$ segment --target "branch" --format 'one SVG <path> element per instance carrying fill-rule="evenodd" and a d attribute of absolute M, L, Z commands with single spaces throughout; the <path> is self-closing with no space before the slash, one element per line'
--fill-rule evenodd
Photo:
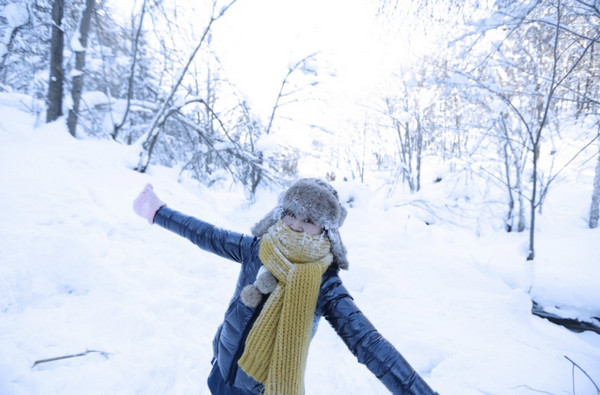
<path fill-rule="evenodd" d="M 186 63 L 180 72 L 176 82 L 171 89 L 171 91 L 153 120 L 152 126 L 148 132 L 144 145 L 144 148 L 140 154 L 140 158 L 136 170 L 144 174 L 149 163 L 152 152 L 153 144 L 155 142 L 160 130 L 156 131 L 158 126 L 170 103 L 183 80 L 192 62 L 208 35 L 214 22 L 221 18 L 224 14 L 237 0 L 232 0 L 229 4 L 222 8 L 220 12 L 217 16 L 212 16 L 207 25 L 198 43 L 190 55 Z"/>
<path fill-rule="evenodd" d="M 553 23 L 550 21 L 544 19 L 540 19 L 536 18 L 537 19 L 532 19 L 531 22 L 534 22 L 548 25 L 554 28 L 558 28 L 564 31 L 573 35 L 574 36 L 585 40 L 589 40 L 593 42 L 597 42 L 598 40 L 598 36 L 594 37 L 596 38 L 591 38 L 575 31 L 557 23 Z"/>
<path fill-rule="evenodd" d="M 585 7 L 587 7 L 600 17 L 600 9 L 595 3 L 597 2 L 594 2 L 594 4 L 585 2 L 586 1 L 580 0 L 574 0 L 578 3 L 584 6 Z"/>
<path fill-rule="evenodd" d="M 104 357 L 108 359 L 110 354 L 110 353 L 104 351 L 92 350 L 85 350 L 87 351 L 81 353 L 61 356 L 45 359 L 43 359 L 35 361 L 31 368 L 33 368 L 40 364 L 45 363 L 72 358 L 81 357 L 85 356 L 91 353 L 98 353 Z"/>
<path fill-rule="evenodd" d="M 204 99 L 200 98 L 195 98 L 185 102 L 182 106 L 171 110 L 173 112 L 177 112 L 181 116 L 185 117 L 180 111 L 181 108 L 186 105 L 191 103 L 198 102 L 204 105 L 206 109 L 217 121 L 220 127 L 227 138 L 238 150 L 243 151 L 245 150 L 241 146 L 238 141 L 234 140 L 230 135 L 225 126 L 223 122 L 220 118 L 211 107 Z"/>
<path fill-rule="evenodd" d="M 516 17 L 510 16 L 515 19 L 519 20 L 513 25 L 511 29 L 506 35 L 502 41 L 499 45 L 494 47 L 492 51 L 477 65 L 472 68 L 472 70 L 476 70 L 484 66 L 482 65 L 487 62 L 487 60 L 493 56 L 494 52 L 499 51 L 501 47 L 508 39 L 512 35 L 513 35 L 525 21 L 526 19 L 540 3 L 537 1 L 533 3 L 532 2 L 532 6 L 526 10 L 526 11 L 522 16 Z M 486 34 L 481 34 L 480 37 L 481 38 Z M 491 28 L 496 28 L 499 26 L 494 26 Z M 471 48 L 476 44 L 474 42 Z"/>
<path fill-rule="evenodd" d="M 574 367 L 576 367 L 589 379 L 596 389 L 597 393 L 600 393 L 600 389 L 598 386 L 585 370 L 581 368 L 578 364 L 565 355 L 564 358 L 565 358 L 572 363 Z"/>
<path fill-rule="evenodd" d="M 538 127 L 535 137 L 531 134 L 530 136 L 534 151 L 534 159 L 538 154 L 538 146 L 541 136 L 542 131 L 545 125 L 547 120 L 551 102 L 555 91 L 559 84 L 555 84 L 555 83 L 558 72 L 557 70 L 558 66 L 558 46 L 560 29 L 559 28 L 561 20 L 561 2 L 559 0 L 557 6 L 557 19 L 556 30 L 554 39 L 553 58 L 552 72 L 550 85 L 550 89 L 547 96 L 543 117 Z"/>
<path fill-rule="evenodd" d="M 565 79 L 571 74 L 580 62 L 584 57 L 587 52 L 600 37 L 600 35 L 598 35 L 594 40 L 590 41 L 590 42 L 584 49 L 580 56 L 575 62 L 572 66 L 562 78 L 556 83 L 556 87 L 560 86 Z"/>
<path fill-rule="evenodd" d="M 530 136 L 532 135 L 531 130 L 527 122 L 524 117 L 518 109 L 504 94 L 500 93 L 485 85 L 471 76 L 463 72 L 457 71 L 458 74 L 472 81 L 480 87 L 496 95 L 512 109 L 516 113 L 518 117 L 524 125 L 527 131 Z"/>
<path fill-rule="evenodd" d="M 139 47 L 139 42 L 141 34 L 143 22 L 146 10 L 146 0 L 143 1 L 141 12 L 138 28 L 136 32 L 133 44 L 133 48 L 132 61 L 130 69 L 130 74 L 128 80 L 128 87 L 126 105 L 125 111 L 123 115 L 122 119 L 120 123 L 113 126 L 113 139 L 116 139 L 119 130 L 122 128 L 126 121 L 128 114 L 130 110 L 131 102 L 133 94 L 133 90 L 135 71 L 136 66 L 137 62 L 137 55 Z"/>
<path fill-rule="evenodd" d="M 232 169 L 229 161 L 225 160 L 218 149 L 214 146 L 213 141 L 204 135 L 203 131 L 199 128 L 193 123 L 179 113 L 177 113 L 176 118 L 186 126 L 191 128 L 197 132 L 199 136 L 203 139 L 210 148 L 217 156 L 223 164 L 227 169 L 231 175 L 243 183 L 243 178 Z"/>
<path fill-rule="evenodd" d="M 282 82 L 276 99 L 270 116 L 268 124 L 266 129 L 265 134 L 269 134 L 274 120 L 277 109 L 284 105 L 279 103 L 282 97 L 288 95 L 283 93 L 284 89 L 287 84 L 289 80 L 290 75 L 296 70 L 304 63 L 308 60 L 314 58 L 317 54 L 316 52 L 302 58 L 295 64 L 289 68 Z"/>

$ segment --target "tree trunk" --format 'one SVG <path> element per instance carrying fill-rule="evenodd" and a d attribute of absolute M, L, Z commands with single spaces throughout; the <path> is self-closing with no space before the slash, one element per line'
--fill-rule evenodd
<path fill-rule="evenodd" d="M 525 226 L 526 221 L 525 206 L 524 196 L 522 192 L 523 191 L 522 176 L 522 172 L 520 169 L 517 175 L 517 185 L 518 197 L 519 209 L 518 214 L 518 220 L 519 218 L 517 231 L 522 233 L 525 229 L 526 225 Z"/>
<path fill-rule="evenodd" d="M 593 189 L 589 220 L 589 228 L 594 229 L 598 227 L 599 220 L 600 214 L 600 132 L 599 130 L 598 141 L 599 146 L 598 159 L 595 171 L 594 185 Z"/>
<path fill-rule="evenodd" d="M 524 166 L 523 149 L 520 144 L 515 144 L 516 138 L 510 137 L 504 114 L 501 114 L 502 134 L 503 143 L 504 167 L 508 200 L 508 209 L 505 221 L 505 229 L 508 233 L 514 231 L 515 218 L 518 217 L 517 232 L 523 232 L 525 228 L 525 206 L 523 192 L 522 175 L 524 171 Z M 515 180 L 511 178 L 511 166 L 514 168 Z M 518 209 L 515 208 L 518 203 Z"/>
<path fill-rule="evenodd" d="M 51 46 L 50 71 L 49 83 L 47 99 L 47 116 L 46 121 L 51 122 L 62 116 L 62 107 L 63 85 L 64 74 L 63 65 L 63 48 L 64 38 L 62 28 L 62 20 L 63 16 L 64 0 L 54 0 L 52 8 L 52 21 L 53 19 Z"/>
<path fill-rule="evenodd" d="M 529 247 L 529 252 L 527 257 L 527 261 L 532 261 L 535 257 L 535 230 L 536 208 L 537 191 L 538 173 L 537 166 L 538 168 L 539 151 L 540 147 L 539 138 L 540 132 L 538 132 L 537 138 L 535 141 L 533 148 L 533 156 L 532 187 L 531 197 L 530 204 L 530 224 Z M 540 129 L 541 132 L 541 126 Z"/>
<path fill-rule="evenodd" d="M 418 126 L 417 127 L 417 132 L 418 132 L 416 145 L 416 192 L 420 191 L 421 185 L 421 168 L 422 162 L 423 140 L 423 136 L 424 132 L 420 121 L 420 117 L 417 117 Z"/>
<path fill-rule="evenodd" d="M 131 106 L 131 101 L 133 97 L 134 80 L 135 74 L 135 70 L 137 62 L 137 56 L 139 49 L 139 43 L 142 30 L 143 22 L 146 10 L 146 0 L 144 0 L 142 6 L 141 13 L 137 30 L 134 38 L 133 47 L 132 61 L 131 65 L 130 72 L 128 79 L 128 86 L 126 106 L 121 122 L 113 125 L 112 139 L 116 140 L 120 129 L 124 126 L 128 116 Z"/>
<path fill-rule="evenodd" d="M 505 172 L 508 197 L 508 208 L 507 213 L 505 219 L 505 231 L 510 233 L 513 229 L 514 217 L 514 210 L 515 202 L 512 191 L 512 186 L 510 174 L 509 156 L 508 147 L 508 140 L 503 144 L 504 162 Z"/>
<path fill-rule="evenodd" d="M 75 58 L 75 68 L 72 83 L 72 89 L 71 93 L 73 102 L 72 107 L 69 111 L 67 122 L 68 129 L 70 134 L 75 137 L 76 133 L 76 129 L 78 121 L 79 107 L 83 86 L 83 82 L 86 50 L 87 46 L 87 40 L 90 27 L 91 16 L 95 5 L 95 0 L 86 0 L 86 5 L 81 18 L 79 33 L 79 38 L 80 48 L 73 48 L 76 53 Z"/>

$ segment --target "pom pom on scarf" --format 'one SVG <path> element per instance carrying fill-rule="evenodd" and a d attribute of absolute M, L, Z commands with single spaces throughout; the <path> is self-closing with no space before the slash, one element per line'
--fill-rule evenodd
<path fill-rule="evenodd" d="M 248 285 L 242 290 L 240 297 L 242 301 L 246 306 L 253 307 L 257 307 L 263 299 L 263 295 L 271 293 L 275 288 L 277 284 L 276 278 L 262 265 L 257 275 L 257 278 L 254 284 Z"/>

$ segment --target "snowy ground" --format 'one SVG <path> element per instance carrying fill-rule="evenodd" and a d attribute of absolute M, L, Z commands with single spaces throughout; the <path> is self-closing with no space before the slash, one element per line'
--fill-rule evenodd
<path fill-rule="evenodd" d="M 74 140 L 60 123 L 34 127 L 34 119 L 4 99 L 0 108 L 0 389 L 0 394 L 209 394 L 205 382 L 210 366 L 212 338 L 232 294 L 238 265 L 200 251 L 190 243 L 135 216 L 131 209 L 132 201 L 148 181 L 170 207 L 244 233 L 274 205 L 276 193 L 262 190 L 256 203 L 249 207 L 240 191 L 223 187 L 209 190 L 189 180 L 177 181 L 177 171 L 152 167 L 147 175 L 131 171 L 137 159 L 135 151 L 108 141 Z M 352 183 L 336 183 L 343 197 L 355 197 L 342 233 L 352 265 L 342 278 L 366 315 L 440 394 L 598 394 L 591 381 L 564 356 L 571 358 L 600 385 L 600 336 L 591 332 L 576 334 L 530 314 L 531 304 L 528 290 L 549 307 L 558 304 L 577 316 L 600 315 L 600 230 L 585 229 L 585 218 L 589 206 L 591 173 L 583 173 L 582 178 L 563 183 L 551 193 L 537 232 L 537 258 L 532 266 L 525 263 L 527 236 L 471 226 L 473 217 L 460 226 L 439 219 L 428 227 L 421 218 L 427 214 L 415 205 L 391 207 L 377 193 Z M 307 394 L 385 394 L 387 390 L 353 357 L 324 320 L 311 346 L 306 379 Z M 98 351 L 79 357 L 34 365 L 35 361 L 88 351 Z M 443 202 L 428 201 L 432 207 L 445 207 Z M 429 196 L 443 195 L 441 189 Z"/>

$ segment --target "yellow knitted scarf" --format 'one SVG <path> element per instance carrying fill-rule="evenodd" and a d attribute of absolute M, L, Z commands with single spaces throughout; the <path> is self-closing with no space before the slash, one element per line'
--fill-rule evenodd
<path fill-rule="evenodd" d="M 321 277 L 332 261 L 329 241 L 325 235 L 311 236 L 301 232 L 296 232 L 280 221 L 276 224 L 262 237 L 259 249 L 259 257 L 264 266 L 277 278 L 278 284 L 265 303 L 246 340 L 244 352 L 238 363 L 246 373 L 263 384 L 265 394 L 300 395 L 304 393 L 304 375 L 315 309 L 321 282 Z"/>

